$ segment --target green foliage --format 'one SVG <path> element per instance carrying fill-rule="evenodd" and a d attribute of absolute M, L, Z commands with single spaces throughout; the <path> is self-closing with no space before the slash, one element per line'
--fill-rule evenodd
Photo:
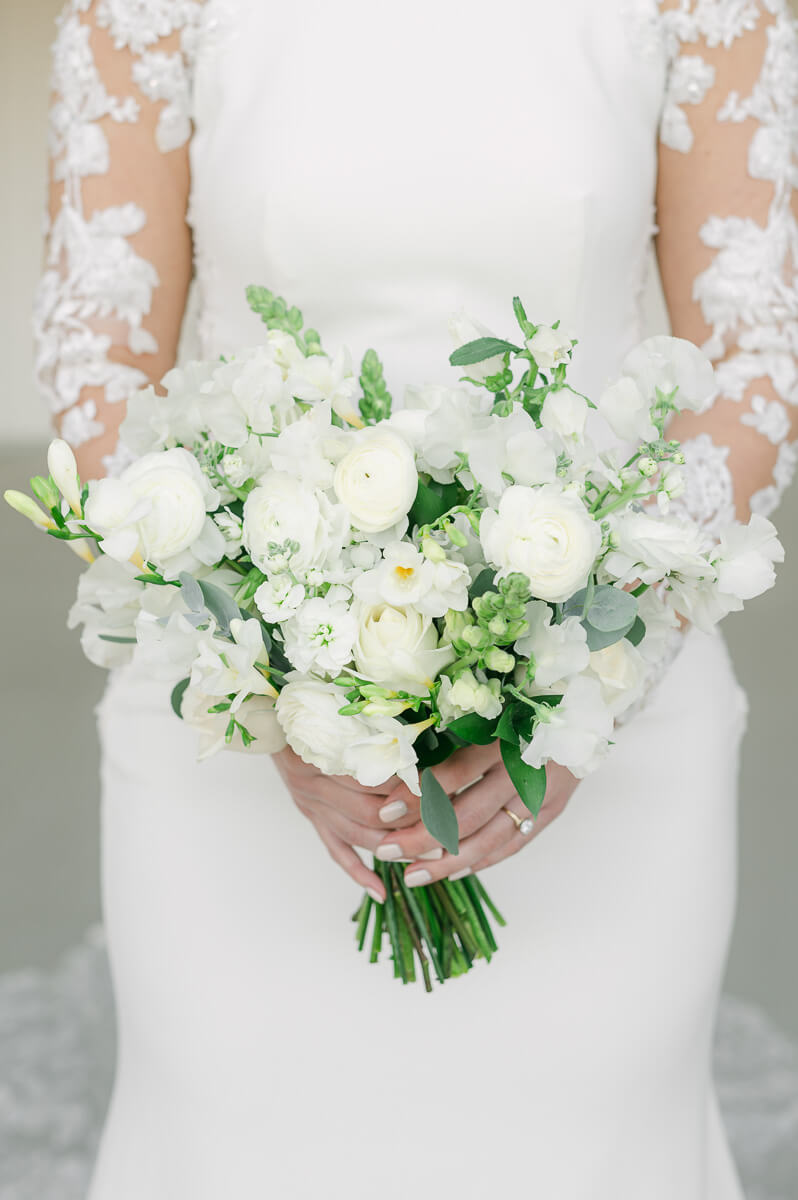
<path fill-rule="evenodd" d="M 519 796 L 532 815 L 536 817 L 539 813 L 544 801 L 546 789 L 546 772 L 544 767 L 534 768 L 525 763 L 521 757 L 521 751 L 519 746 L 507 741 L 501 741 L 501 752 L 504 765 Z"/>
<path fill-rule="evenodd" d="M 415 525 L 420 526 L 432 525 L 448 512 L 457 504 L 460 497 L 460 488 L 456 483 L 446 484 L 441 484 L 431 480 L 427 483 L 419 479 L 416 497 L 408 514 L 411 527 Z"/>
<path fill-rule="evenodd" d="M 304 319 L 302 313 L 296 306 L 289 307 L 283 298 L 277 296 L 267 288 L 254 285 L 250 285 L 245 291 L 250 309 L 259 316 L 269 329 L 280 330 L 292 336 L 303 354 L 308 355 L 322 353 L 319 335 L 314 329 L 306 329 L 303 337 L 302 330 Z"/>
<path fill-rule="evenodd" d="M 459 847 L 459 829 L 456 815 L 450 798 L 431 770 L 427 767 L 421 774 L 421 818 L 428 832 L 451 854 L 457 854 Z"/>
<path fill-rule="evenodd" d="M 629 635 L 638 620 L 638 602 L 633 594 L 613 585 L 594 585 L 593 580 L 588 588 L 582 589 L 562 606 L 562 617 L 578 616 L 586 632 L 588 648 L 592 651 L 604 649 Z"/>
<path fill-rule="evenodd" d="M 470 744 L 487 745 L 496 740 L 496 721 L 487 719 L 476 713 L 469 713 L 455 720 L 447 726 L 447 730 L 455 734 L 464 741 Z"/>
<path fill-rule="evenodd" d="M 359 404 L 361 414 L 366 424 L 373 424 L 390 416 L 392 407 L 392 398 L 386 386 L 382 364 L 375 350 L 368 348 L 363 357 L 359 379 L 363 394 Z"/>
<path fill-rule="evenodd" d="M 171 706 L 176 715 L 182 719 L 182 703 L 184 694 L 191 680 L 187 677 L 177 683 L 173 689 L 170 698 Z"/>

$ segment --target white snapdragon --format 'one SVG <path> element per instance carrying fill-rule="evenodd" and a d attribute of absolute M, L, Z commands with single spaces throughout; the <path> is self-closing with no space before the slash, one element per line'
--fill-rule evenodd
<path fill-rule="evenodd" d="M 528 413 L 517 405 L 506 418 L 493 414 L 485 421 L 484 425 L 464 439 L 464 447 L 471 473 L 475 481 L 481 484 L 489 497 L 498 499 L 507 486 L 507 477 L 517 484 L 530 485 L 555 482 L 557 467 L 556 453 Z"/>
<path fill-rule="evenodd" d="M 611 518 L 612 533 L 610 550 L 603 562 L 603 568 L 607 575 L 625 585 L 637 579 L 649 585 L 674 574 L 684 578 L 714 580 L 714 571 L 706 556 L 708 542 L 701 528 L 692 521 L 627 510 Z"/>
<path fill-rule="evenodd" d="M 331 408 L 327 402 L 320 402 L 283 430 L 271 443 L 270 456 L 273 469 L 292 475 L 310 489 L 328 489 L 332 487 L 336 462 L 346 453 L 349 443 L 342 431 L 331 423 Z"/>
<path fill-rule="evenodd" d="M 77 599 L 68 613 L 67 626 L 71 629 L 81 624 L 81 646 L 87 658 L 96 665 L 107 668 L 118 667 L 130 661 L 135 647 L 130 643 L 106 641 L 105 637 L 135 638 L 135 623 L 140 612 L 145 586 L 134 578 L 139 570 L 128 562 L 118 562 L 108 556 L 99 556 L 81 575 L 78 582 Z"/>
<path fill-rule="evenodd" d="M 601 546 L 601 529 L 588 513 L 578 496 L 555 485 L 545 485 L 538 488 L 513 486 L 504 491 L 497 510 L 487 509 L 481 516 L 480 537 L 487 561 L 500 569 L 500 577 L 514 571 L 527 575 L 534 597 L 554 602 L 564 602 L 585 583 Z"/>
<path fill-rule="evenodd" d="M 290 397 L 280 368 L 266 347 L 261 346 L 239 352 L 235 357 L 217 366 L 212 378 L 202 388 L 209 432 L 212 438 L 227 446 L 238 447 L 242 445 L 250 432 L 257 435 L 268 435 L 275 430 L 275 413 L 284 410 Z"/>
<path fill-rule="evenodd" d="M 552 612 L 548 604 L 535 600 L 527 604 L 525 614 L 528 629 L 515 643 L 515 653 L 534 662 L 534 681 L 536 686 L 546 688 L 586 669 L 589 659 L 586 630 L 577 616 L 568 617 L 559 624 L 552 624 Z"/>
<path fill-rule="evenodd" d="M 467 669 L 459 674 L 454 681 L 447 676 L 443 676 L 437 699 L 438 708 L 445 726 L 463 716 L 475 713 L 489 720 L 498 717 L 502 710 L 501 687 L 499 679 L 480 680 L 472 671 Z"/>
<path fill-rule="evenodd" d="M 609 646 L 590 654 L 589 665 L 590 671 L 599 681 L 604 702 L 614 718 L 628 710 L 642 695 L 648 674 L 647 664 L 640 651 L 624 637 Z"/>
<path fill-rule="evenodd" d="M 312 671 L 338 674 L 343 666 L 351 660 L 353 648 L 358 631 L 358 624 L 347 603 L 340 601 L 332 601 L 328 598 L 315 597 L 302 604 L 295 616 L 283 624 L 285 654 L 294 666 L 304 673 Z"/>
<path fill-rule="evenodd" d="M 258 587 L 254 595 L 255 604 L 267 622 L 277 624 L 288 620 L 294 616 L 304 601 L 306 593 L 303 585 L 294 581 L 289 574 L 273 576 Z"/>
<path fill-rule="evenodd" d="M 259 485 L 248 495 L 244 505 L 243 535 L 245 544 L 255 564 L 267 574 L 278 574 L 289 569 L 300 579 L 311 570 L 337 560 L 348 537 L 348 522 L 346 512 L 342 507 L 333 505 L 322 491 L 307 488 L 286 472 L 266 473 Z"/>
<path fill-rule="evenodd" d="M 207 426 L 202 401 L 202 388 L 211 378 L 218 362 L 194 361 L 170 370 L 162 379 L 162 385 L 166 390 L 166 396 L 159 395 L 151 386 L 131 394 L 127 401 L 125 417 L 120 427 L 120 439 L 133 454 L 142 455 L 179 442 L 188 447 L 198 441 Z"/>
<path fill-rule="evenodd" d="M 351 448 L 339 462 L 334 475 L 334 490 L 339 500 L 349 512 L 352 525 L 366 533 L 378 533 L 389 529 L 405 518 L 414 501 L 418 487 L 418 480 L 413 453 L 405 439 L 390 429 L 374 426 L 351 435 Z"/>
<path fill-rule="evenodd" d="M 358 672 L 377 683 L 382 683 L 394 690 L 404 691 L 417 695 L 427 695 L 434 680 L 457 656 L 451 645 L 440 645 L 437 630 L 431 618 L 410 607 L 396 607 L 385 604 L 357 606 L 358 633 L 354 648 L 355 662 Z"/>
<path fill-rule="evenodd" d="M 359 383 L 353 372 L 350 351 L 342 346 L 332 359 L 325 354 L 315 354 L 302 359 L 294 365 L 288 376 L 287 385 L 292 395 L 305 402 L 315 404 L 326 400 L 332 407 L 333 411 L 345 421 L 358 427 L 363 424 L 358 405 L 359 393 Z"/>
<path fill-rule="evenodd" d="M 253 619 L 244 620 L 234 619 L 230 623 L 231 641 L 215 637 L 199 642 L 198 653 L 191 670 L 191 685 L 205 695 L 220 699 L 233 696 L 229 712 L 235 713 L 249 694 L 275 697 L 275 689 L 257 667 L 269 665 L 259 622 Z"/>
<path fill-rule="evenodd" d="M 574 338 L 572 334 L 561 326 L 556 329 L 541 324 L 533 336 L 526 340 L 526 348 L 532 355 L 539 368 L 545 371 L 549 371 L 570 360 Z"/>
<path fill-rule="evenodd" d="M 438 560 L 427 559 L 411 542 L 392 542 L 385 548 L 382 561 L 373 569 L 365 572 L 353 581 L 354 594 L 364 603 L 373 605 L 383 603 L 396 607 L 413 606 L 426 616 L 441 617 L 451 608 L 462 612 L 468 605 L 468 588 L 471 581 L 467 565 L 444 556 Z"/>
<path fill-rule="evenodd" d="M 613 718 L 604 700 L 598 680 L 584 675 L 578 675 L 569 683 L 560 704 L 546 713 L 545 718 L 536 725 L 531 741 L 522 752 L 523 761 L 536 769 L 551 760 L 565 767 L 578 778 L 582 778 L 594 770 L 606 757 L 613 728 Z"/>

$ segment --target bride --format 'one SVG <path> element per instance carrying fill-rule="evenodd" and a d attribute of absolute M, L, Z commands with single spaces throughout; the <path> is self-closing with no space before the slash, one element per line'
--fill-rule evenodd
<path fill-rule="evenodd" d="M 721 1128 L 710 1072 L 711 1035 L 734 909 L 737 756 L 747 708 L 722 639 L 692 630 L 643 707 L 618 730 L 608 763 L 582 783 L 552 764 L 546 804 L 531 836 L 516 828 L 520 806 L 493 746 L 463 751 L 438 771 L 459 812 L 462 854 L 445 855 L 421 827 L 415 800 L 400 783 L 365 790 L 348 778 L 325 779 L 286 750 L 274 760 L 242 755 L 195 762 L 195 735 L 172 717 L 164 690 L 132 665 L 115 671 L 100 707 L 104 910 L 118 1014 L 120 1057 L 90 1200 L 309 1200 L 318 1197 L 548 1197 L 572 1200 L 738 1200 L 742 1195 Z M 202 356 L 226 354 L 263 336 L 243 297 L 246 284 L 260 282 L 298 305 L 331 346 L 378 347 L 394 395 L 410 380 L 455 381 L 446 359 L 446 317 L 463 308 L 503 333 L 514 292 L 535 320 L 560 318 L 578 333 L 574 385 L 596 394 L 642 334 L 641 298 L 652 235 L 674 333 L 702 344 L 716 365 L 720 395 L 710 412 L 673 421 L 688 458 L 687 508 L 708 527 L 775 508 L 797 458 L 798 226 L 796 222 L 798 43 L 786 0 L 496 0 L 492 5 L 412 0 L 394 10 L 366 0 L 281 6 L 248 0 L 69 0 L 59 23 L 54 56 L 49 254 L 35 309 L 41 381 L 86 477 L 119 470 L 126 452 L 117 437 L 127 395 L 173 367 L 193 273 Z M 363 884 L 381 898 L 383 885 L 354 847 L 402 860 L 418 882 L 491 866 L 490 890 L 512 917 L 495 963 L 426 997 L 360 960 L 345 921 Z"/>

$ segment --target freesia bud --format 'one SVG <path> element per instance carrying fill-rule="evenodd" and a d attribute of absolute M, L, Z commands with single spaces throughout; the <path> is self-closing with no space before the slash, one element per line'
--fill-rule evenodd
<path fill-rule="evenodd" d="M 373 699 L 366 704 L 362 711 L 363 715 L 382 717 L 397 717 L 408 708 L 407 702 L 401 700 Z"/>
<path fill-rule="evenodd" d="M 80 495 L 80 484 L 75 456 L 70 446 L 62 439 L 54 439 L 50 444 L 47 457 L 48 467 L 53 480 L 75 515 L 83 517 Z"/>
<path fill-rule="evenodd" d="M 13 509 L 30 520 L 39 527 L 46 529 L 54 528 L 56 523 L 46 514 L 32 498 L 18 491 L 12 489 L 4 491 L 4 499 Z"/>
<path fill-rule="evenodd" d="M 422 541 L 421 549 L 423 554 L 428 560 L 438 563 L 445 561 L 446 557 L 445 550 L 435 540 L 430 537 L 425 537 Z"/>
<path fill-rule="evenodd" d="M 30 486 L 33 493 L 37 500 L 44 506 L 46 510 L 50 510 L 60 504 L 61 498 L 59 491 L 51 479 L 40 476 L 33 476 L 30 480 Z"/>
<path fill-rule="evenodd" d="M 85 540 L 81 539 L 68 540 L 66 543 L 75 554 L 86 563 L 90 564 L 95 561 L 95 557 Z"/>

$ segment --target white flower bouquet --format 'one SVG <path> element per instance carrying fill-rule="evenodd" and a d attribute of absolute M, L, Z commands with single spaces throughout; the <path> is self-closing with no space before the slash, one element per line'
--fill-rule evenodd
<path fill-rule="evenodd" d="M 614 722 L 640 699 L 668 656 L 681 614 L 704 629 L 770 586 L 783 553 L 772 524 L 759 515 L 710 537 L 680 509 L 683 455 L 664 430 L 672 411 L 705 408 L 714 397 L 713 369 L 698 349 L 680 339 L 653 337 L 632 352 L 597 406 L 570 386 L 566 374 L 575 343 L 561 328 L 534 325 L 516 297 L 517 340 L 496 338 L 461 315 L 451 319 L 461 386 L 407 387 L 403 409 L 394 413 L 377 353 L 366 351 L 357 377 L 346 349 L 329 356 L 298 310 L 263 288 L 250 288 L 247 299 L 269 328 L 264 343 L 220 361 L 191 363 L 166 374 L 163 395 L 150 388 L 131 397 L 121 433 L 132 459 L 117 477 L 79 483 L 74 457 L 64 441 L 51 444 L 48 476 L 30 481 L 35 498 L 7 491 L 8 502 L 89 561 L 70 618 L 91 661 L 113 668 L 135 656 L 158 678 L 171 680 L 174 712 L 198 729 L 201 757 L 225 747 L 270 754 L 287 743 L 308 763 L 372 786 L 397 776 L 420 798 L 421 817 L 433 837 L 452 855 L 459 849 L 455 808 L 431 769 L 461 746 L 499 741 L 504 764 L 533 823 L 543 803 L 550 759 L 582 777 L 595 768 L 610 750 Z M 356 915 L 359 947 L 369 941 L 374 962 L 387 935 L 397 977 L 446 980 L 497 950 L 489 915 L 503 923 L 476 875 L 411 889 L 399 864 L 376 862 L 388 895 L 383 906 L 367 895 Z M 599 454 L 585 430 L 589 413 L 615 435 L 617 449 Z"/>

